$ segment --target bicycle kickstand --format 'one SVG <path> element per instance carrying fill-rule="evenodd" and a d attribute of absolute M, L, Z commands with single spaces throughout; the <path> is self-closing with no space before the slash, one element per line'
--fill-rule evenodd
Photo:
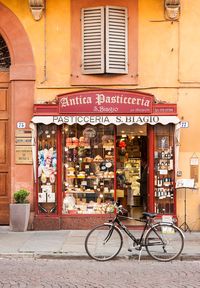
<path fill-rule="evenodd" d="M 143 248 L 142 246 L 140 250 L 139 249 L 139 254 L 138 261 L 140 262 L 141 257 Z"/>

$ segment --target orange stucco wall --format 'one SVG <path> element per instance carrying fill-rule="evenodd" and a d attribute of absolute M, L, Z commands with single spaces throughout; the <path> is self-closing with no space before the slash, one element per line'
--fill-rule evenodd
<path fill-rule="evenodd" d="M 199 51 L 200 43 L 200 29 L 196 29 L 200 24 L 200 0 L 181 0 L 181 15 L 179 21 L 166 21 L 164 17 L 164 10 L 163 1 L 153 0 L 138 0 L 138 74 L 137 85 L 125 85 L 119 79 L 119 83 L 110 87 L 124 89 L 135 89 L 155 95 L 156 99 L 173 103 L 177 103 L 178 109 L 178 116 L 185 121 L 189 121 L 189 128 L 181 129 L 179 158 L 177 168 L 182 171 L 182 178 L 190 178 L 190 159 L 194 153 L 200 158 L 200 147 L 198 139 L 200 132 L 199 118 L 200 112 L 200 55 Z M 26 32 L 32 47 L 33 54 L 36 67 L 36 78 L 34 96 L 34 103 L 41 103 L 47 100 L 51 100 L 55 98 L 57 94 L 70 92 L 87 87 L 87 83 L 75 86 L 71 86 L 71 68 L 70 64 L 71 50 L 70 42 L 71 38 L 71 9 L 70 0 L 47 0 L 46 13 L 39 21 L 35 21 L 33 18 L 26 0 L 19 1 L 15 0 L 2 0 L 1 2 L 13 12 L 22 24 Z M 195 230 L 200 229 L 200 223 L 199 219 L 200 211 L 200 193 L 199 191 L 200 179 L 196 190 L 188 194 L 189 200 L 188 208 L 190 213 L 188 221 L 191 228 Z M 177 193 L 177 213 L 181 223 L 183 219 L 183 193 L 179 190 Z M 105 87 L 104 83 L 100 87 Z M 94 4 L 95 0 L 91 2 Z"/>

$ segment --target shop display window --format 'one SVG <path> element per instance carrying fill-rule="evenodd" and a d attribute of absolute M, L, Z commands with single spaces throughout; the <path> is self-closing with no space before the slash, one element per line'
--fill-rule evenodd
<path fill-rule="evenodd" d="M 57 152 L 56 145 L 57 125 L 47 125 L 39 124 L 38 127 L 38 198 L 38 213 L 47 215 L 50 214 L 57 214 L 57 193 L 56 189 L 57 185 Z"/>
<path fill-rule="evenodd" d="M 173 154 L 174 148 L 174 129 L 172 125 L 168 125 L 164 126 L 164 125 L 159 124 L 155 126 L 155 150 L 154 154 L 155 172 L 155 212 L 165 214 L 173 214 L 175 205 L 174 204 L 174 158 Z"/>
<path fill-rule="evenodd" d="M 62 181 L 63 185 L 63 201 L 62 210 L 63 214 L 98 214 L 114 212 L 114 205 L 113 207 L 115 184 L 114 176 L 115 168 L 115 150 L 114 145 L 115 141 L 114 137 L 115 133 L 115 129 L 114 125 L 110 125 L 106 126 L 102 125 L 82 125 L 75 124 L 73 125 L 62 125 L 62 144 L 63 150 L 62 173 L 63 177 Z"/>
<path fill-rule="evenodd" d="M 142 164 L 145 160 L 148 165 L 148 148 L 147 125 L 127 125 L 123 124 L 118 126 L 112 125 L 81 125 L 77 124 L 69 125 L 65 124 L 58 126 L 53 124 L 49 125 L 39 124 L 37 129 L 38 141 L 38 178 L 37 185 L 38 215 L 56 215 L 62 211 L 62 215 L 79 214 L 102 214 L 114 212 L 114 201 L 121 203 L 128 211 L 128 216 L 140 215 L 145 209 L 145 201 L 141 192 L 142 190 L 141 181 L 143 170 Z M 157 124 L 154 128 L 154 169 L 155 183 L 153 192 L 154 196 L 155 212 L 161 214 L 174 214 L 175 205 L 174 188 L 174 125 L 165 125 Z M 59 164 L 57 167 L 57 138 L 59 144 Z M 58 170 L 60 177 L 56 178 Z"/>

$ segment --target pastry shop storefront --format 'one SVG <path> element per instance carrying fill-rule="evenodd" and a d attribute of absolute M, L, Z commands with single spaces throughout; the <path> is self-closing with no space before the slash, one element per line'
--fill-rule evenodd
<path fill-rule="evenodd" d="M 139 217 L 144 210 L 157 213 L 161 215 L 166 214 L 176 217 L 176 196 L 174 184 L 175 170 L 175 139 L 176 127 L 179 122 L 177 115 L 176 104 L 169 104 L 155 103 L 153 95 L 139 92 L 107 89 L 109 90 L 90 90 L 58 95 L 54 104 L 35 104 L 32 121 L 35 132 L 35 174 L 36 184 L 34 229 L 87 229 L 108 219 L 114 215 L 115 211 L 113 203 L 117 201 L 127 209 L 127 216 Z"/>

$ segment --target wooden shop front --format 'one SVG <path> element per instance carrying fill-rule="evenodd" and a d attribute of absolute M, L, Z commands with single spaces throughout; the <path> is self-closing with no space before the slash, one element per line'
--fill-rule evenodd
<path fill-rule="evenodd" d="M 175 128 L 179 121 L 177 114 L 176 104 L 167 104 L 155 103 L 153 95 L 139 92 L 106 89 L 108 90 L 90 90 L 58 95 L 53 104 L 34 104 L 34 115 L 32 119 L 36 133 L 36 154 L 35 165 L 36 181 L 35 210 L 34 229 L 87 229 L 110 218 L 114 212 L 113 202 L 118 200 L 128 211 L 128 216 L 139 217 L 144 209 L 162 215 L 170 215 L 176 218 L 176 196 L 174 182 L 175 173 L 174 166 L 176 156 L 174 142 Z M 146 168 L 146 176 L 145 197 L 142 193 L 142 179 Z"/>

